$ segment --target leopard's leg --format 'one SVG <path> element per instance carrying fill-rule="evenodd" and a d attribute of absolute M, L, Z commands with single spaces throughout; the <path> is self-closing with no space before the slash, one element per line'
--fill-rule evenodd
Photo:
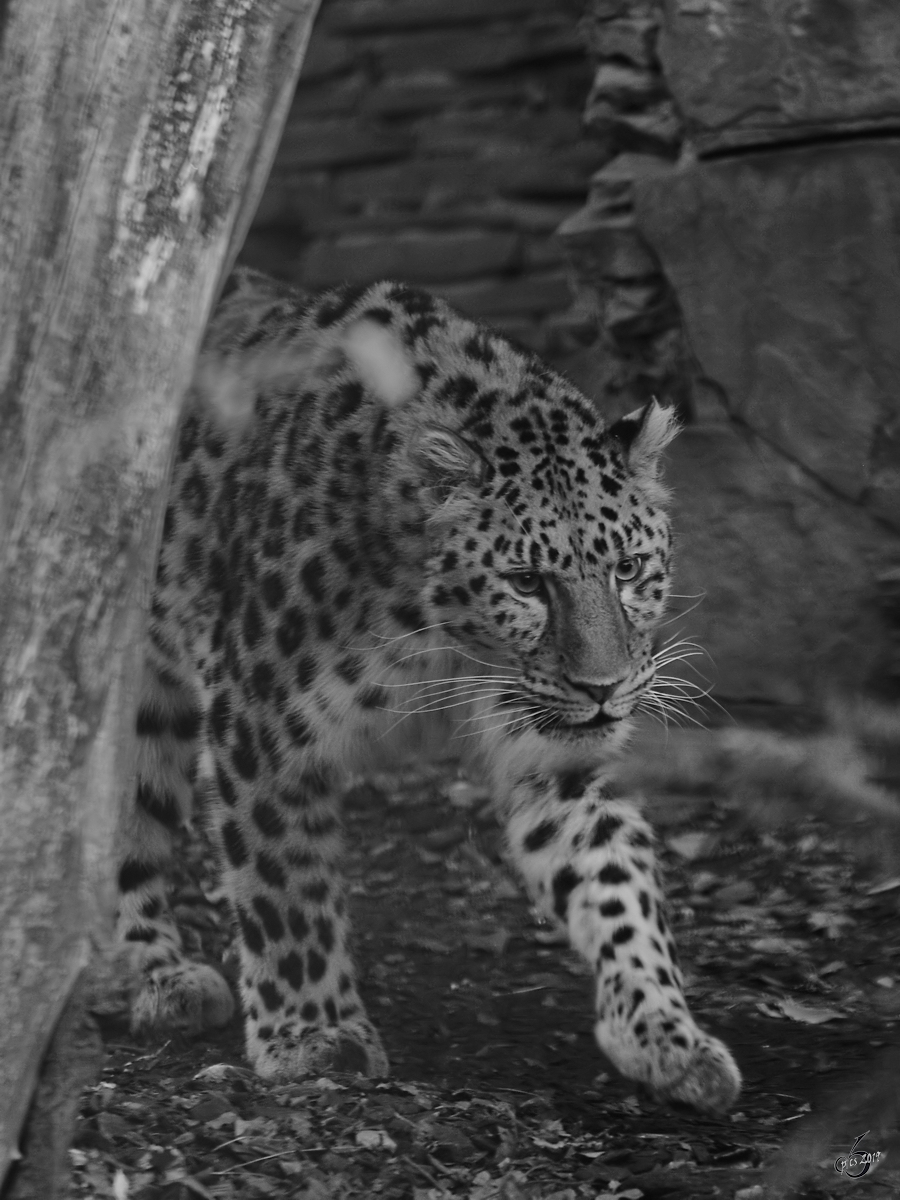
<path fill-rule="evenodd" d="M 136 1033 L 175 1030 L 193 1032 L 226 1024 L 234 1013 L 234 1001 L 225 979 L 212 967 L 187 959 L 168 903 L 167 870 L 172 854 L 173 833 L 190 817 L 198 735 L 202 720 L 198 697 L 188 681 L 179 654 L 156 623 L 150 633 L 137 720 L 138 756 L 135 802 L 126 816 L 118 880 L 117 965 L 113 972 L 117 986 L 128 991 L 132 1030 Z"/>
<path fill-rule="evenodd" d="M 250 722 L 243 714 L 232 718 L 223 699 L 212 708 L 217 818 L 224 875 L 237 918 L 240 936 L 241 992 L 246 1024 L 247 1055 L 258 1073 L 265 1078 L 289 1079 L 334 1068 L 377 1076 L 387 1074 L 387 1057 L 357 991 L 355 970 L 348 947 L 349 921 L 340 867 L 342 848 L 337 777 L 301 751 L 284 764 L 270 732 L 279 720 L 277 712 Z M 295 742 L 310 735 L 297 715 L 286 722 Z"/>
<path fill-rule="evenodd" d="M 624 1076 L 646 1084 L 657 1095 L 686 1102 L 701 1110 L 721 1112 L 733 1105 L 741 1086 L 741 1075 L 725 1044 L 700 1029 L 687 1009 L 673 941 L 667 926 L 649 826 L 631 802 L 610 798 L 600 780 L 589 771 L 542 775 L 533 773 L 517 781 L 512 789 L 507 826 L 510 850 L 540 910 L 566 927 L 572 944 L 596 971 L 596 1038 L 601 1049 Z"/>

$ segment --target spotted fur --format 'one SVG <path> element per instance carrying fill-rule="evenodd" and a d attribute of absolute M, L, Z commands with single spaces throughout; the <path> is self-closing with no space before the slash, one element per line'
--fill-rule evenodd
<path fill-rule="evenodd" d="M 194 783 L 208 796 L 240 937 L 241 993 L 249 1058 L 262 1076 L 285 1079 L 333 1066 L 384 1074 L 387 1058 L 363 1007 L 349 950 L 337 798 L 347 774 L 383 766 L 400 749 L 453 739 L 466 761 L 489 780 L 513 859 L 537 905 L 560 924 L 596 973 L 596 1037 L 601 1048 L 625 1075 L 700 1108 L 722 1110 L 736 1099 L 741 1078 L 725 1046 L 700 1030 L 688 1012 L 653 855 L 653 835 L 632 801 L 613 797 L 611 765 L 627 736 L 630 715 L 654 693 L 654 637 L 668 594 L 671 545 L 658 457 L 676 430 L 670 413 L 656 404 L 606 427 L 584 396 L 540 362 L 427 295 L 393 283 L 331 291 L 310 301 L 248 273 L 223 303 L 209 333 L 181 434 L 152 610 L 146 677 L 138 722 L 141 758 L 130 850 L 121 868 L 121 934 L 143 972 L 132 1011 L 134 1027 L 204 1027 L 230 1018 L 231 996 L 217 971 L 184 960 L 161 880 L 173 829 L 187 816 Z"/>

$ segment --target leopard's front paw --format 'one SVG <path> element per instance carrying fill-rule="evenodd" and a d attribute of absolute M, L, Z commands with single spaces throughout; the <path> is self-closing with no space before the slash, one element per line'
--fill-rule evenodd
<path fill-rule="evenodd" d="M 686 1103 L 704 1112 L 723 1113 L 733 1106 L 741 1090 L 742 1080 L 740 1072 L 728 1048 L 718 1039 L 703 1032 L 686 1013 L 670 1010 L 657 1013 L 642 1013 L 632 1026 L 611 1025 L 600 1019 L 594 1028 L 599 1046 L 622 1074 L 629 1078 L 646 1084 L 658 1097 Z"/>
<path fill-rule="evenodd" d="M 742 1079 L 739 1069 L 726 1045 L 721 1040 L 698 1031 L 699 1036 L 690 1051 L 686 1066 L 680 1078 L 668 1083 L 658 1090 L 660 1095 L 666 1098 L 682 1101 L 702 1111 L 713 1113 L 724 1113 L 732 1107 L 740 1094 Z"/>
<path fill-rule="evenodd" d="M 299 1028 L 287 1023 L 277 1028 L 261 1025 L 254 1029 L 248 1028 L 248 1055 L 257 1073 L 264 1078 L 285 1082 L 305 1076 L 327 1074 L 332 1071 L 360 1073 L 370 1077 L 382 1077 L 388 1074 L 388 1060 L 379 1035 L 372 1024 L 363 1016 L 332 1027 L 308 1025 Z"/>

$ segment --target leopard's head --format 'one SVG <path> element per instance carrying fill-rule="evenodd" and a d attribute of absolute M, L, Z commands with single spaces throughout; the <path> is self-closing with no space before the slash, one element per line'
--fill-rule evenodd
<path fill-rule="evenodd" d="M 495 437 L 488 446 L 461 432 L 437 428 L 420 433 L 419 452 L 446 489 L 432 516 L 432 547 L 425 596 L 430 619 L 472 656 L 472 676 L 493 675 L 509 712 L 555 738 L 615 739 L 627 717 L 649 693 L 655 675 L 654 638 L 669 592 L 671 540 L 658 457 L 677 429 L 672 412 L 653 403 L 605 428 L 584 403 L 566 404 L 560 395 L 551 403 L 526 405 L 502 424 L 494 420 Z"/>
<path fill-rule="evenodd" d="M 619 742 L 637 705 L 654 703 L 651 687 L 656 670 L 654 638 L 669 592 L 671 536 L 665 508 L 667 493 L 659 478 L 660 455 L 678 429 L 673 412 L 654 402 L 608 426 L 569 382 L 493 335 L 483 335 L 476 363 L 471 353 L 451 361 L 460 339 L 457 331 L 434 357 L 443 364 L 422 402 L 409 406 L 410 421 L 403 439 L 417 471 L 428 522 L 430 552 L 421 596 L 429 627 L 440 630 L 441 641 L 458 647 L 475 696 L 481 695 L 509 716 L 509 724 L 533 728 L 570 744 L 589 735 L 592 742 Z M 396 396 L 395 410 L 401 410 L 417 387 L 402 369 L 403 355 L 383 351 L 399 381 L 381 385 L 369 370 L 373 391 Z"/>

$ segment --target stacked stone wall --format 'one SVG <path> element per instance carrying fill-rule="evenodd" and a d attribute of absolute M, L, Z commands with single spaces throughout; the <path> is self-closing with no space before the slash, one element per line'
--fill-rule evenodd
<path fill-rule="evenodd" d="M 274 170 L 242 260 L 306 287 L 395 276 L 431 288 L 473 316 L 489 321 L 520 341 L 554 358 L 568 353 L 579 333 L 564 248 L 555 235 L 559 224 L 583 204 L 590 176 L 603 159 L 602 146 L 582 129 L 582 112 L 591 74 L 578 28 L 582 0 L 324 0 Z"/>

